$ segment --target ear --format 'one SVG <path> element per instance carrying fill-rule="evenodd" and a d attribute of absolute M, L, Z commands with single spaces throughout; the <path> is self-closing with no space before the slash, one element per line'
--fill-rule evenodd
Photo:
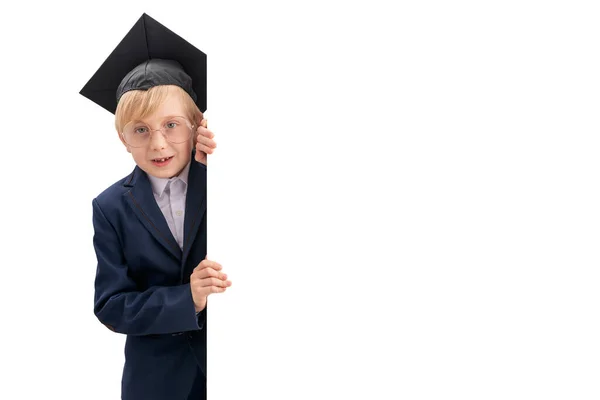
<path fill-rule="evenodd" d="M 195 122 L 194 120 L 195 125 L 195 129 L 196 129 L 200 126 L 201 122 L 204 118 L 204 117 L 203 113 L 199 111 L 195 116 Z"/>

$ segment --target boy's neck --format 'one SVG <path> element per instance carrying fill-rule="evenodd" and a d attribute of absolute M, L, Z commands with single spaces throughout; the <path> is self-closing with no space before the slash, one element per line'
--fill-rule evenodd
<path fill-rule="evenodd" d="M 159 195 L 163 192 L 168 181 L 174 178 L 180 178 L 187 186 L 189 174 L 189 170 L 191 165 L 191 159 L 182 170 L 177 174 L 169 178 L 162 178 L 154 176 L 150 174 L 147 174 L 151 184 L 153 192 Z"/>

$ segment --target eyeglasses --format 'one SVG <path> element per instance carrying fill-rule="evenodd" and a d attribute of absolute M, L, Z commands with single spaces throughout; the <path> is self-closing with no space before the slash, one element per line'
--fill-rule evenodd
<path fill-rule="evenodd" d="M 166 118 L 161 125 L 161 128 L 153 130 L 146 123 L 139 121 L 132 121 L 125 125 L 122 134 L 124 140 L 130 147 L 143 147 L 147 146 L 151 139 L 152 132 L 160 131 L 168 142 L 177 144 L 185 142 L 191 138 L 193 133 L 194 125 L 185 118 L 180 116 Z"/>

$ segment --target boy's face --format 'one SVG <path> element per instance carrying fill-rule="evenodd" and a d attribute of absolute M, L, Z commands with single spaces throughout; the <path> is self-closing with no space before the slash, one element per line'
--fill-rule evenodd
<path fill-rule="evenodd" d="M 160 178 L 170 178 L 178 175 L 191 160 L 191 154 L 193 143 L 193 135 L 191 135 L 189 140 L 183 143 L 172 143 L 166 140 L 165 136 L 160 131 L 153 131 L 147 144 L 145 147 L 131 147 L 126 144 L 120 134 L 121 140 L 132 155 L 134 160 L 138 166 L 148 174 Z M 186 115 L 185 109 L 180 98 L 177 94 L 170 92 L 164 102 L 159 106 L 155 112 L 142 120 L 150 129 L 157 129 L 162 128 L 162 123 L 169 117 Z M 166 162 L 161 160 L 167 158 Z"/>

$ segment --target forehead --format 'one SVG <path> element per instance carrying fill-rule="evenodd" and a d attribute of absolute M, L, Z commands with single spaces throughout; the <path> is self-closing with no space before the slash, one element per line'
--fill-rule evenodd
<path fill-rule="evenodd" d="M 145 116 L 144 120 L 150 121 L 155 120 L 159 120 L 171 116 L 185 116 L 185 109 L 182 97 L 177 91 L 170 89 L 163 102 L 159 104 L 153 112 Z"/>

